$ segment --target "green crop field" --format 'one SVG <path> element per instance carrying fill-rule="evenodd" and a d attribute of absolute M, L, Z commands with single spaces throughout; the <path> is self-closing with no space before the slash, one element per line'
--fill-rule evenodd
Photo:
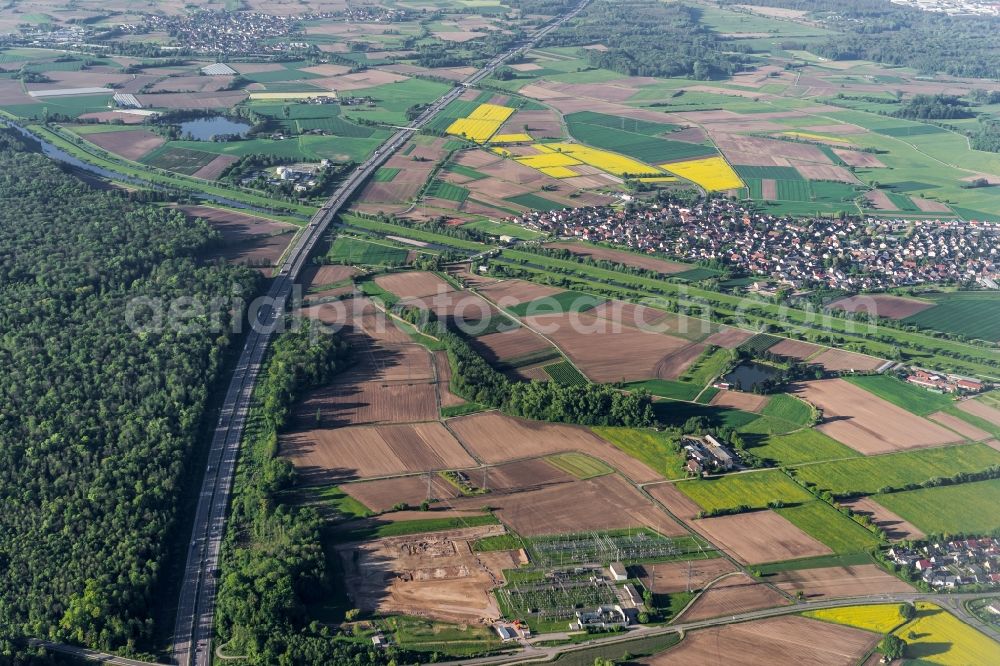
<path fill-rule="evenodd" d="M 61 115 L 75 117 L 91 112 L 107 111 L 112 95 L 82 95 L 52 96 L 38 99 L 37 103 L 14 104 L 4 105 L 0 107 L 12 114 L 24 118 L 40 119 L 48 115 Z"/>
<path fill-rule="evenodd" d="M 583 124 L 601 127 L 606 127 L 639 134 L 654 136 L 679 129 L 678 125 L 641 120 L 587 111 L 584 111 L 565 115 L 565 119 L 568 125 Z"/>
<path fill-rule="evenodd" d="M 154 150 L 142 158 L 141 162 L 155 167 L 188 175 L 193 174 L 216 158 L 218 156 L 211 153 L 183 148 L 172 148 L 167 144 Z"/>
<path fill-rule="evenodd" d="M 639 460 L 667 479 L 676 479 L 685 477 L 684 467 L 685 460 L 676 441 L 667 434 L 649 429 L 643 429 L 608 427 L 594 427 L 593 431 L 599 436 L 627 454 Z"/>
<path fill-rule="evenodd" d="M 581 453 L 571 452 L 550 456 L 545 459 L 548 463 L 561 470 L 579 479 L 588 479 L 613 473 L 613 469 L 604 463 Z"/>
<path fill-rule="evenodd" d="M 784 434 L 750 434 L 740 430 L 748 450 L 757 457 L 770 461 L 777 465 L 793 465 L 810 462 L 845 458 L 860 457 L 859 453 L 819 431 L 811 429 L 806 429 Z"/>
<path fill-rule="evenodd" d="M 752 354 L 758 354 L 769 349 L 783 340 L 783 338 L 763 333 L 760 333 L 755 335 L 739 345 L 739 349 L 747 351 Z"/>
<path fill-rule="evenodd" d="M 881 375 L 847 377 L 846 380 L 895 405 L 920 416 L 925 416 L 943 409 L 953 404 L 953 400 L 949 396 L 935 393 L 914 385 L 910 384 L 891 376 Z"/>
<path fill-rule="evenodd" d="M 691 480 L 678 482 L 676 486 L 706 511 L 731 509 L 743 505 L 753 508 L 763 508 L 772 502 L 780 501 L 786 504 L 809 502 L 815 497 L 778 469 L 768 471 L 731 474 L 716 478 Z"/>
<path fill-rule="evenodd" d="M 523 240 L 531 240 L 539 237 L 541 234 L 517 224 L 499 222 L 489 219 L 481 219 L 462 225 L 462 228 L 472 229 L 497 236 L 509 236 Z"/>
<path fill-rule="evenodd" d="M 1000 341 L 1000 295 L 995 292 L 957 292 L 935 297 L 937 305 L 906 318 L 903 322 L 940 331 L 995 342 Z"/>
<path fill-rule="evenodd" d="M 480 180 L 487 177 L 486 175 L 470 167 L 464 165 L 453 163 L 449 163 L 445 168 L 447 171 L 461 175 L 474 180 Z"/>
<path fill-rule="evenodd" d="M 583 385 L 589 383 L 587 379 L 568 361 L 563 361 L 556 363 L 544 366 L 543 369 L 548 376 L 554 381 L 560 384 L 567 385 Z"/>
<path fill-rule="evenodd" d="M 911 523 L 927 534 L 989 534 L 1000 528 L 1000 511 L 996 510 L 1000 502 L 1000 480 L 985 481 L 880 495 L 873 497 L 877 502 Z"/>
<path fill-rule="evenodd" d="M 872 130 L 879 134 L 892 137 L 908 137 L 948 132 L 945 129 L 932 125 L 920 123 L 912 123 L 903 125 L 894 125 L 875 128 Z"/>
<path fill-rule="evenodd" d="M 410 251 L 405 249 L 344 236 L 340 236 L 336 239 L 327 256 L 330 261 L 338 263 L 368 265 L 400 265 L 405 263 Z"/>
<path fill-rule="evenodd" d="M 678 400 L 693 401 L 701 391 L 703 389 L 703 385 L 685 382 L 669 380 L 660 380 L 658 379 L 628 383 L 627 388 L 633 390 L 644 389 L 653 395 Z"/>
<path fill-rule="evenodd" d="M 726 427 L 739 429 L 762 417 L 756 414 L 732 408 L 666 400 L 660 400 L 652 404 L 654 413 L 659 423 L 668 426 L 682 427 L 689 419 L 694 418 L 704 419 L 708 426 L 713 428 Z"/>
<path fill-rule="evenodd" d="M 398 174 L 401 170 L 400 168 L 384 167 L 380 167 L 373 176 L 373 180 L 376 182 L 391 182 Z"/>
<path fill-rule="evenodd" d="M 520 316 L 577 312 L 584 312 L 593 308 L 602 303 L 605 299 L 588 294 L 572 291 L 566 291 L 519 304 L 507 308 L 514 314 Z"/>
<path fill-rule="evenodd" d="M 802 180 L 779 180 L 776 182 L 777 196 L 777 200 L 803 202 L 807 202 L 812 200 L 809 182 Z"/>
<path fill-rule="evenodd" d="M 715 147 L 654 137 L 647 134 L 618 129 L 608 126 L 577 122 L 570 122 L 568 126 L 569 132 L 576 140 L 594 147 L 620 153 L 652 165 L 689 159 L 714 156 L 718 154 Z"/>
<path fill-rule="evenodd" d="M 836 495 L 873 494 L 884 488 L 901 488 L 911 484 L 919 484 L 934 478 L 948 478 L 960 473 L 980 472 L 994 465 L 1000 465 L 1000 453 L 986 445 L 979 443 L 902 452 L 870 457 L 862 457 L 798 466 L 795 471 L 796 478 L 814 484 L 819 491 L 828 491 Z"/>
<path fill-rule="evenodd" d="M 318 135 L 305 135 L 290 139 L 280 140 L 259 138 L 228 142 L 194 141 L 169 141 L 166 147 L 181 148 L 238 156 L 256 154 L 300 160 L 317 161 L 325 158 L 338 162 L 354 161 L 361 162 L 389 136 L 389 130 L 378 128 L 368 138 Z"/>
<path fill-rule="evenodd" d="M 835 554 L 842 554 L 866 551 L 878 545 L 879 541 L 875 535 L 825 502 L 816 500 L 795 506 L 777 509 L 777 513 L 791 522 L 804 532 L 831 548 Z"/>
<path fill-rule="evenodd" d="M 528 193 L 505 198 L 506 201 L 534 210 L 545 211 L 562 210 L 565 205 L 531 193 Z"/>
<path fill-rule="evenodd" d="M 426 190 L 426 196 L 440 198 L 461 203 L 465 201 L 469 195 L 469 190 L 461 186 L 435 179 Z"/>
<path fill-rule="evenodd" d="M 673 279 L 688 282 L 696 282 L 716 277 L 721 274 L 718 270 L 702 267 L 698 267 L 683 271 L 669 275 Z"/>
<path fill-rule="evenodd" d="M 786 394 L 777 394 L 771 396 L 761 413 L 766 416 L 783 420 L 798 425 L 806 425 L 811 423 L 813 419 L 813 409 L 809 404 L 794 396 Z"/>
<path fill-rule="evenodd" d="M 712 351 L 705 351 L 685 372 L 679 379 L 704 387 L 721 373 L 729 363 L 732 357 L 729 349 L 719 348 Z"/>
<path fill-rule="evenodd" d="M 771 179 L 781 181 L 805 181 L 803 177 L 794 167 L 764 166 L 748 166 L 738 165 L 733 167 L 740 176 L 744 179 Z"/>
<path fill-rule="evenodd" d="M 307 118 L 293 121 L 298 133 L 319 129 L 341 137 L 360 138 L 369 138 L 377 131 L 373 128 L 359 125 L 349 122 L 338 117 L 329 118 Z"/>

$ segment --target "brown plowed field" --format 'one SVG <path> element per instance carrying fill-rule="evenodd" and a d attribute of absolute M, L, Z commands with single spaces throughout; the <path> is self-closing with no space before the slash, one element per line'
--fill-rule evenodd
<path fill-rule="evenodd" d="M 768 352 L 789 358 L 801 360 L 807 359 L 823 349 L 821 346 L 811 343 L 795 340 L 785 339 L 768 349 Z"/>
<path fill-rule="evenodd" d="M 647 589 L 651 589 L 656 594 L 675 593 L 689 589 L 694 590 L 700 589 L 720 576 L 735 571 L 737 567 L 722 556 L 709 559 L 638 565 L 632 566 L 637 572 L 635 576 L 639 578 Z"/>
<path fill-rule="evenodd" d="M 736 391 L 724 390 L 716 394 L 710 402 L 711 405 L 716 406 L 730 407 L 750 412 L 758 412 L 764 408 L 768 401 L 768 396 Z"/>
<path fill-rule="evenodd" d="M 833 181 L 855 184 L 859 183 L 858 179 L 849 171 L 846 168 L 834 165 L 802 165 L 800 164 L 795 166 L 796 170 L 800 172 L 802 176 L 808 180 Z"/>
<path fill-rule="evenodd" d="M 451 392 L 450 387 L 451 370 L 447 352 L 441 350 L 434 352 L 434 361 L 437 377 L 437 385 L 440 403 L 442 407 L 450 407 L 464 404 L 466 400 Z"/>
<path fill-rule="evenodd" d="M 532 459 L 519 461 L 491 467 L 486 478 L 491 492 L 509 492 L 531 490 L 555 484 L 575 482 L 575 478 L 542 459 Z"/>
<path fill-rule="evenodd" d="M 194 177 L 210 180 L 215 180 L 224 172 L 226 168 L 237 161 L 237 157 L 229 155 L 219 155 L 210 162 L 193 173 Z"/>
<path fill-rule="evenodd" d="M 472 453 L 487 463 L 498 463 L 568 451 L 580 451 L 611 465 L 636 482 L 644 483 L 658 480 L 662 478 L 642 463 L 627 455 L 586 428 L 560 424 L 543 423 L 510 417 L 496 412 L 488 412 L 448 420 L 448 426 L 469 449 Z"/>
<path fill-rule="evenodd" d="M 713 334 L 704 341 L 706 345 L 711 345 L 729 349 L 737 347 L 754 335 L 752 332 L 734 328 L 724 328 L 723 330 Z"/>
<path fill-rule="evenodd" d="M 829 349 L 813 359 L 812 362 L 822 365 L 827 371 L 870 371 L 875 370 L 885 364 L 885 360 L 853 352 L 837 349 Z"/>
<path fill-rule="evenodd" d="M 242 91 L 233 92 L 192 93 L 175 93 L 141 94 L 136 95 L 140 103 L 145 107 L 159 107 L 171 109 L 228 109 L 243 101 L 247 97 L 247 93 Z"/>
<path fill-rule="evenodd" d="M 766 510 L 697 520 L 692 524 L 710 540 L 738 560 L 746 564 L 755 564 L 831 554 L 831 549 L 807 534 L 780 515 L 770 510 Z"/>
<path fill-rule="evenodd" d="M 208 206 L 178 206 L 179 210 L 192 217 L 201 217 L 222 234 L 223 246 L 217 251 L 218 255 L 230 262 L 255 266 L 273 266 L 280 257 L 293 238 L 293 225 L 234 211 L 220 209 Z M 269 267 L 264 274 L 269 274 Z"/>
<path fill-rule="evenodd" d="M 413 475 L 415 476 L 399 477 L 344 484 L 341 489 L 373 511 L 378 512 L 387 511 L 400 502 L 404 502 L 411 506 L 417 506 L 427 498 L 427 475 Z M 431 497 L 445 501 L 462 496 L 456 487 L 435 473 L 431 477 Z"/>
<path fill-rule="evenodd" d="M 968 413 L 983 419 L 995 425 L 1000 426 L 1000 410 L 973 399 L 971 400 L 965 400 L 959 403 L 958 408 Z"/>
<path fill-rule="evenodd" d="M 880 640 L 881 636 L 858 629 L 797 616 L 783 616 L 695 631 L 690 633 L 678 646 L 642 662 L 647 666 L 666 666 L 699 664 L 738 664 L 742 666 L 773 666 L 799 664 L 814 666 L 854 666 Z"/>
<path fill-rule="evenodd" d="M 596 320 L 592 325 L 575 312 L 555 315 L 542 315 L 525 318 L 530 326 L 542 332 L 568 355 L 584 374 L 596 382 L 634 381 L 651 378 L 675 379 L 693 359 L 689 341 L 680 338 L 619 325 L 603 320 Z M 668 357 L 683 351 L 676 363 Z"/>
<path fill-rule="evenodd" d="M 940 213 L 951 213 L 950 209 L 946 204 L 936 201 L 914 196 L 910 196 L 911 201 L 923 212 Z"/>
<path fill-rule="evenodd" d="M 887 193 L 881 190 L 872 190 L 865 193 L 865 198 L 875 210 L 894 211 L 898 211 L 897 207 L 888 196 Z"/>
<path fill-rule="evenodd" d="M 701 595 L 680 617 L 681 622 L 688 622 L 723 616 L 736 615 L 766 608 L 770 608 L 791 604 L 786 598 L 776 591 L 744 574 L 737 574 L 717 582 L 706 590 Z"/>
<path fill-rule="evenodd" d="M 616 474 L 586 480 L 548 486 L 539 490 L 527 491 L 489 498 L 489 504 L 496 509 L 497 515 L 517 533 L 528 536 L 546 535 L 608 530 L 642 526 L 647 526 L 666 536 L 678 536 L 686 534 L 685 530 L 657 507 L 646 499 L 629 483 Z"/>
<path fill-rule="evenodd" d="M 887 538 L 894 540 L 910 539 L 917 540 L 924 538 L 925 534 L 911 523 L 868 497 L 839 502 L 850 508 L 856 513 L 867 515 L 872 519 L 874 523 L 886 533 Z"/>
<path fill-rule="evenodd" d="M 773 179 L 762 179 L 761 184 L 761 196 L 766 201 L 772 201 L 778 199 L 777 190 L 777 181 Z"/>
<path fill-rule="evenodd" d="M 381 539 L 337 547 L 344 569 L 348 595 L 354 607 L 373 613 L 411 615 L 458 623 L 474 623 L 499 618 L 500 613 L 489 592 L 503 583 L 503 569 L 516 568 L 525 562 L 520 551 L 505 551 L 474 553 L 471 547 L 472 542 L 485 536 L 503 533 L 503 526 L 485 526 L 450 531 Z"/>
<path fill-rule="evenodd" d="M 807 600 L 913 592 L 911 586 L 873 564 L 787 571 L 768 577 L 767 581 L 787 593 L 794 595 L 801 590 Z"/>
<path fill-rule="evenodd" d="M 647 256 L 625 251 L 568 242 L 547 244 L 547 247 L 569 250 L 572 254 L 591 258 L 600 261 L 608 261 L 658 272 L 662 274 L 671 274 L 691 269 L 689 265 L 674 262 L 652 256 Z"/>
<path fill-rule="evenodd" d="M 683 520 L 688 521 L 695 519 L 701 510 L 699 506 L 672 483 L 661 483 L 645 487 L 646 492 L 655 499 L 660 502 L 675 516 Z"/>
<path fill-rule="evenodd" d="M 948 428 L 971 440 L 980 441 L 990 438 L 991 434 L 953 415 L 942 412 L 931 414 L 928 418 L 935 422 Z"/>
<path fill-rule="evenodd" d="M 665 311 L 639 304 L 635 304 L 617 300 L 609 300 L 584 313 L 613 322 L 618 322 L 624 325 L 644 329 L 653 327 L 659 322 L 663 321 L 668 315 Z"/>
<path fill-rule="evenodd" d="M 681 376 L 700 356 L 706 348 L 705 344 L 696 343 L 691 344 L 684 348 L 661 359 L 654 368 L 654 377 L 661 378 L 675 379 Z"/>
<path fill-rule="evenodd" d="M 498 333 L 493 333 L 476 338 L 471 341 L 471 346 L 489 362 L 493 363 L 519 357 L 552 347 L 546 340 L 529 329 L 523 326 L 515 330 Z"/>
<path fill-rule="evenodd" d="M 363 381 L 334 384 L 314 392 L 298 408 L 294 421 L 299 428 L 315 427 L 332 428 L 368 423 L 400 423 L 435 420 L 438 416 L 436 386 L 425 380 L 419 383 L 387 383 L 372 381 Z"/>
<path fill-rule="evenodd" d="M 329 483 L 364 478 L 475 466 L 476 462 L 468 455 L 456 439 L 439 422 L 414 424 L 373 426 L 303 431 L 291 433 L 282 437 L 280 448 L 283 456 L 289 458 L 306 484 Z"/>
<path fill-rule="evenodd" d="M 145 129 L 135 129 L 137 130 L 114 131 L 88 134 L 85 139 L 110 152 L 132 160 L 137 160 L 154 149 L 164 144 L 166 140 L 161 136 Z"/>
<path fill-rule="evenodd" d="M 515 279 L 502 281 L 482 287 L 478 290 L 489 299 L 502 307 L 508 307 L 564 292 L 562 289 Z"/>
<path fill-rule="evenodd" d="M 795 394 L 823 410 L 823 423 L 818 428 L 828 435 L 863 454 L 867 455 L 941 445 L 962 440 L 955 433 L 904 410 L 842 379 L 803 382 L 795 388 Z"/>
<path fill-rule="evenodd" d="M 865 294 L 840 299 L 827 306 L 832 309 L 839 309 L 851 312 L 863 312 L 870 315 L 884 317 L 896 320 L 903 319 L 936 305 L 930 302 L 884 294 Z"/>
<path fill-rule="evenodd" d="M 874 154 L 851 150 L 834 148 L 831 150 L 849 166 L 868 168 L 883 168 L 886 166 Z"/>
<path fill-rule="evenodd" d="M 356 268 L 350 266 L 330 265 L 324 265 L 315 267 L 307 268 L 301 281 L 306 288 L 313 288 L 326 285 L 334 284 L 351 278 L 358 273 Z"/>

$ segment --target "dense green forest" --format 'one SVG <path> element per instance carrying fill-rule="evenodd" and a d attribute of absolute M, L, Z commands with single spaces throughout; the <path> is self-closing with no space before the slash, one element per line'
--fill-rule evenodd
<path fill-rule="evenodd" d="M 541 45 L 554 46 L 583 46 L 600 43 L 609 47 L 607 51 L 587 50 L 590 65 L 634 76 L 689 77 L 702 80 L 726 77 L 745 68 L 746 57 L 720 42 L 714 32 L 699 23 L 700 10 L 680 3 L 665 3 L 654 0 L 595 0 L 580 16 L 544 39 Z"/>
<path fill-rule="evenodd" d="M 834 60 L 864 59 L 894 65 L 913 67 L 923 73 L 943 72 L 951 75 L 995 79 L 1000 78 L 1000 19 L 982 16 L 951 16 L 893 4 L 887 0 L 760 0 L 753 4 L 806 11 L 829 27 L 844 33 L 803 46 L 817 55 Z M 745 0 L 719 0 L 720 4 L 733 6 L 746 5 Z"/>
<path fill-rule="evenodd" d="M 937 94 L 933 95 L 918 94 L 909 99 L 897 110 L 890 114 L 896 117 L 919 120 L 942 119 L 953 119 L 970 118 L 974 116 L 966 103 L 954 96 Z"/>
<path fill-rule="evenodd" d="M 134 203 L 119 193 L 93 190 L 34 151 L 10 130 L 0 130 L 0 498 L 0 626 L 6 636 L 39 636 L 109 648 L 143 645 L 153 631 L 152 609 L 164 603 L 161 577 L 170 530 L 176 527 L 181 483 L 199 431 L 209 387 L 216 377 L 230 332 L 228 296 L 247 297 L 257 289 L 257 274 L 245 268 L 200 263 L 195 259 L 219 239 L 205 223 L 188 220 L 180 213 Z M 202 300 L 224 297 L 181 330 L 169 326 L 135 333 L 128 324 L 132 299 L 169 302 L 182 296 Z"/>

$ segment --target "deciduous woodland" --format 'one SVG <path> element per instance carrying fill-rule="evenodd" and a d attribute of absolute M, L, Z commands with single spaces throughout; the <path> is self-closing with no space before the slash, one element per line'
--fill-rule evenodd
<path fill-rule="evenodd" d="M 5 129 L 0 132 L 0 359 L 0 571 L 0 624 L 6 636 L 42 636 L 107 648 L 143 644 L 153 630 L 152 609 L 160 603 L 168 539 L 177 537 L 179 498 L 212 383 L 216 378 L 229 337 L 229 304 L 221 300 L 210 314 L 222 325 L 213 331 L 201 317 L 181 333 L 170 328 L 138 334 L 126 324 L 131 300 L 248 296 L 256 287 L 256 274 L 245 268 L 201 263 L 195 258 L 217 239 L 206 224 L 160 208 L 136 204 L 118 193 L 96 191 L 67 174 Z"/>

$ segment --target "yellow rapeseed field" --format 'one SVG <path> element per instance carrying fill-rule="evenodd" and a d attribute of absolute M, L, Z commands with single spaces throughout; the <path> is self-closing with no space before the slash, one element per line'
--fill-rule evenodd
<path fill-rule="evenodd" d="M 664 169 L 674 174 L 690 180 L 708 191 L 716 191 L 740 188 L 745 186 L 738 175 L 720 155 L 715 157 L 698 159 L 680 162 L 659 165 Z"/>
<path fill-rule="evenodd" d="M 798 138 L 811 139 L 821 141 L 840 143 L 848 144 L 851 142 L 842 138 L 804 132 L 793 131 L 783 132 L 784 135 Z"/>
<path fill-rule="evenodd" d="M 538 169 L 544 168 L 574 166 L 582 163 L 573 157 L 565 154 L 555 153 L 542 153 L 544 154 L 524 156 L 516 158 L 517 161 L 527 166 Z"/>
<path fill-rule="evenodd" d="M 513 114 L 515 110 L 511 108 L 487 103 L 488 104 L 481 104 L 467 117 L 473 119 L 497 121 L 504 122 Z"/>
<path fill-rule="evenodd" d="M 532 137 L 525 133 L 514 133 L 510 134 L 498 134 L 492 137 L 491 143 L 524 143 L 533 141 Z"/>
<path fill-rule="evenodd" d="M 447 133 L 463 137 L 481 143 L 487 141 L 500 127 L 504 121 L 468 118 L 462 118 L 453 122 L 447 129 Z"/>
<path fill-rule="evenodd" d="M 542 167 L 537 169 L 544 174 L 554 178 L 569 178 L 581 175 L 564 166 L 556 166 L 552 167 Z"/>
<path fill-rule="evenodd" d="M 572 143 L 546 143 L 546 148 L 568 155 L 588 165 L 593 166 L 613 175 L 621 176 L 625 174 L 639 174 L 646 175 L 662 173 L 660 169 L 613 152 L 596 149 Z"/>
<path fill-rule="evenodd" d="M 500 147 L 494 147 L 489 150 L 503 157 L 511 157 L 512 155 L 511 151 Z"/>
<path fill-rule="evenodd" d="M 869 605 L 851 606 L 803 612 L 803 616 L 826 621 L 846 625 L 884 634 L 894 629 L 904 621 L 899 604 L 881 604 L 877 605 Z"/>
<path fill-rule="evenodd" d="M 947 666 L 988 666 L 1000 664 L 1000 644 L 933 604 L 919 601 L 916 605 L 917 617 L 895 632 L 897 636 L 907 643 L 904 656 L 909 659 L 917 659 Z"/>

